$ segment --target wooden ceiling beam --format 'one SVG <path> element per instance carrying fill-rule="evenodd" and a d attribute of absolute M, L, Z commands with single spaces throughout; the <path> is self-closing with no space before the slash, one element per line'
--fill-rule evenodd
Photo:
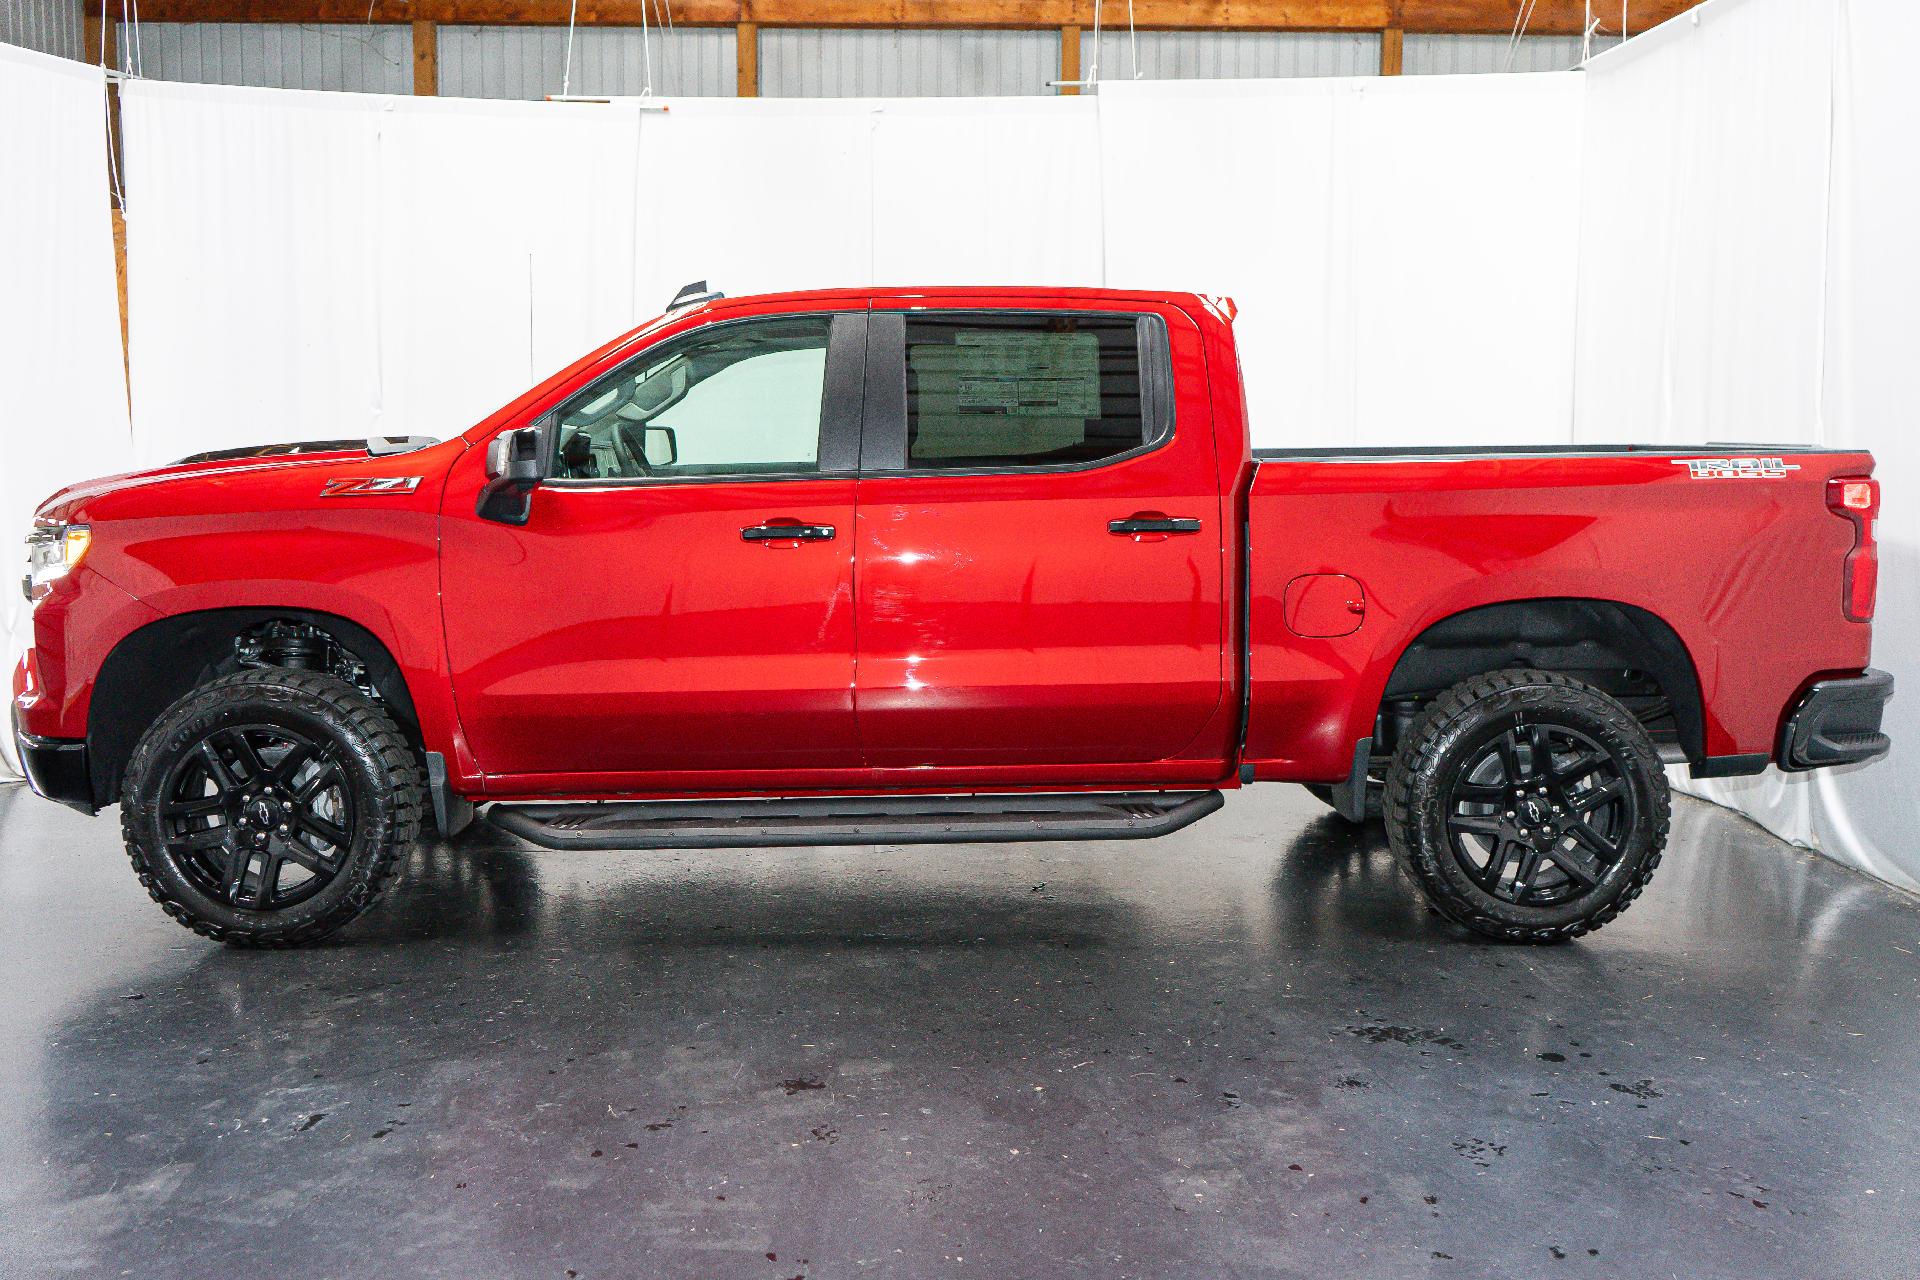
<path fill-rule="evenodd" d="M 1492 0 L 1401 0 L 1404 30 L 1425 33 L 1484 34 L 1510 34 L 1514 24 L 1517 3 L 1497 3 Z M 1537 0 L 1526 30 L 1535 35 L 1580 35 L 1585 27 L 1586 0 Z M 1695 6 L 1698 0 L 1630 0 L 1626 12 L 1629 34 L 1643 32 Z M 1623 8 L 1620 0 L 1594 0 L 1593 9 L 1601 34 L 1618 36 Z"/>
<path fill-rule="evenodd" d="M 1235 30 L 1381 30 L 1394 26 L 1408 32 L 1505 34 L 1512 29 L 1516 0 L 1134 0 L 1135 23 L 1141 28 Z M 949 27 L 1052 28 L 1093 25 L 1093 0 L 672 0 L 675 25 L 790 27 Z M 364 0 L 142 0 L 138 12 L 142 22 L 434 23 L 456 25 L 566 25 L 570 0 L 373 0 L 371 6 Z M 577 15 L 578 24 L 635 26 L 656 21 L 662 0 L 581 0 Z M 1538 0 L 1527 30 L 1534 34 L 1579 34 L 1584 20 L 1585 0 Z M 1692 6 L 1685 0 L 1629 0 L 1629 29 L 1640 32 Z M 1618 0 L 1597 0 L 1596 10 L 1605 32 L 1612 35 L 1621 20 Z M 1124 21 L 1125 4 L 1108 4 L 1104 18 Z M 119 19 L 123 0 L 104 0 L 106 12 Z M 103 0 L 85 0 L 87 15 L 100 16 Z"/>

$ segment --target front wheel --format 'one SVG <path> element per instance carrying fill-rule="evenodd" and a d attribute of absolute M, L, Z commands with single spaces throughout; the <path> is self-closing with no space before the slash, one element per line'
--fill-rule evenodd
<path fill-rule="evenodd" d="M 1388 841 L 1441 915 L 1481 934 L 1505 941 L 1543 943 L 1577 937 L 1612 921 L 1645 888 L 1661 858 L 1669 826 L 1670 796 L 1658 752 L 1644 728 L 1627 708 L 1593 687 L 1557 673 L 1508 669 L 1465 681 L 1435 699 L 1414 722 L 1392 762 L 1386 786 Z"/>
<path fill-rule="evenodd" d="M 165 711 L 140 739 L 122 785 L 123 831 L 132 865 L 150 895 L 181 923 L 212 939 L 243 946 L 291 946 L 314 941 L 341 927 L 372 905 L 396 872 L 399 860 L 420 832 L 424 790 L 412 750 L 384 709 L 353 686 L 331 675 L 269 667 L 221 677 L 191 692 Z"/>

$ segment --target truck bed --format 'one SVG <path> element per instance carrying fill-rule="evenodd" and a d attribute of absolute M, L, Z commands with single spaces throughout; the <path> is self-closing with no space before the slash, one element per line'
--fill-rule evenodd
<path fill-rule="evenodd" d="M 1256 448 L 1251 451 L 1255 462 L 1319 461 L 1324 462 L 1436 461 L 1507 458 L 1575 458 L 1649 455 L 1668 457 L 1703 455 L 1716 456 L 1786 456 L 1829 452 L 1822 446 L 1803 444 L 1774 444 L 1743 442 L 1710 442 L 1669 444 L 1636 443 L 1606 444 L 1443 446 L 1362 446 L 1331 448 Z"/>
<path fill-rule="evenodd" d="M 1804 445 L 1704 445 L 1598 445 L 1256 450 L 1249 504 L 1247 760 L 1259 778 L 1322 779 L 1348 774 L 1355 743 L 1374 733 L 1374 717 L 1401 653 L 1437 623 L 1482 608 L 1527 609 L 1529 602 L 1597 601 L 1616 606 L 1651 634 L 1668 627 L 1685 652 L 1703 709 L 1682 744 L 1707 771 L 1738 772 L 1760 767 L 1775 749 L 1782 715 L 1812 671 L 1867 666 L 1870 625 L 1845 618 L 1842 565 L 1854 543 L 1854 527 L 1827 508 L 1827 480 L 1871 473 L 1871 456 Z M 1347 582 L 1363 612 L 1347 635 L 1302 636 L 1289 625 L 1289 600 L 1317 581 Z M 1514 649 L 1516 665 L 1528 661 L 1524 642 Z"/>

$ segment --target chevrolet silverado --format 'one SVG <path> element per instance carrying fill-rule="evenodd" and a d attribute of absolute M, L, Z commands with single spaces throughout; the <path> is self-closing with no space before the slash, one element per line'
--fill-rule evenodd
<path fill-rule="evenodd" d="M 237 944 L 280 947 L 324 937 L 372 905 L 427 825 L 451 837 L 476 816 L 549 849 L 690 848 L 1150 837 L 1182 828 L 1221 806 L 1223 791 L 1261 782 L 1305 783 L 1350 821 L 1384 817 L 1388 841 L 1442 917 L 1499 940 L 1553 942 L 1602 926 L 1632 903 L 1659 863 L 1668 828 L 1667 763 L 1704 777 L 1857 764 L 1888 750 L 1879 722 L 1892 680 L 1868 667 L 1879 494 L 1867 453 L 1751 445 L 1254 450 L 1228 302 L 1186 293 L 949 288 L 680 297 L 665 315 L 562 370 L 456 438 L 323 442 L 220 451 L 63 490 L 40 506 L 28 546 L 34 637 L 12 680 L 15 740 L 35 791 L 89 813 L 117 802 L 133 870 L 156 901 L 199 934 Z"/>

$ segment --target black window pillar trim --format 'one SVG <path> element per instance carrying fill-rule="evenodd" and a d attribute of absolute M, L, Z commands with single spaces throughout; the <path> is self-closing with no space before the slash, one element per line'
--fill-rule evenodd
<path fill-rule="evenodd" d="M 817 461 L 818 471 L 823 474 L 852 473 L 858 468 L 862 445 L 865 389 L 870 352 L 869 321 L 866 312 L 838 312 L 831 316 L 825 367 Z"/>
<path fill-rule="evenodd" d="M 1152 446 L 1172 436 L 1174 424 L 1174 402 L 1171 348 L 1166 323 L 1162 316 L 1150 312 L 1140 314 L 1136 321 L 1140 371 L 1144 444 Z"/>
<path fill-rule="evenodd" d="M 874 310 L 868 315 L 865 368 L 865 413 L 858 463 L 861 473 L 903 471 L 907 463 L 907 391 L 905 361 L 905 340 L 906 312 Z"/>

